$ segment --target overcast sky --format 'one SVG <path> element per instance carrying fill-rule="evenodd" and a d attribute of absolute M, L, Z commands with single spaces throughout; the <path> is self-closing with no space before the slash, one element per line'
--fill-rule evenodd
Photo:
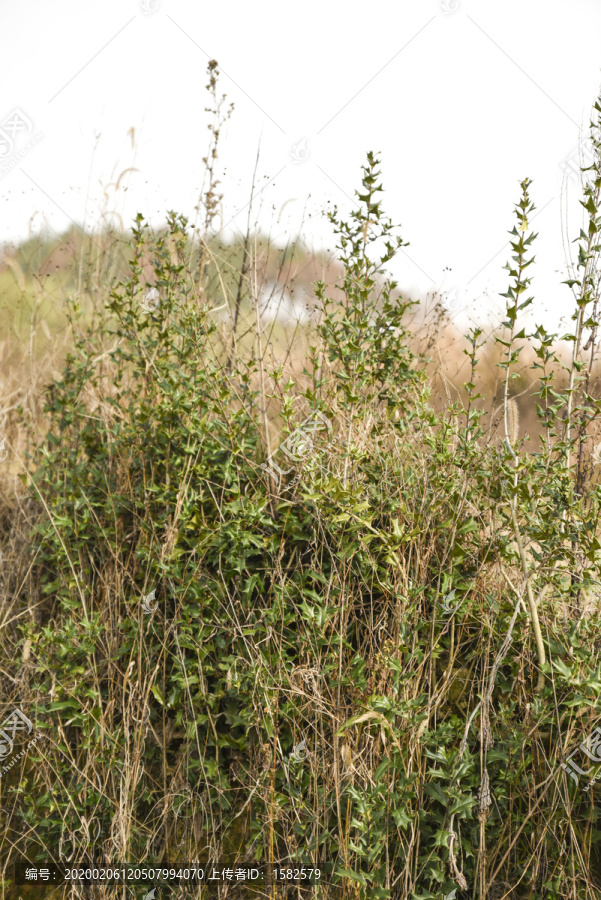
<path fill-rule="evenodd" d="M 534 278 L 535 319 L 556 328 L 560 314 L 573 311 L 572 294 L 561 282 L 566 274 L 565 219 L 572 221 L 569 239 L 576 238 L 580 225 L 579 188 L 562 166 L 577 151 L 601 85 L 601 0 L 413 0 L 280 3 L 270 0 L 200 3 L 187 0 L 1 0 L 4 39 L 0 65 L 3 89 L 0 113 L 0 241 L 16 241 L 46 226 L 58 234 L 75 222 L 89 230 L 99 225 L 104 210 L 127 228 L 138 211 L 159 226 L 170 208 L 194 218 L 208 142 L 207 62 L 217 58 L 221 70 L 220 89 L 236 107 L 222 137 L 220 156 L 225 234 L 243 231 L 258 148 L 256 220 L 280 242 L 299 228 L 310 245 L 335 249 L 331 227 L 320 211 L 335 204 L 348 215 L 369 149 L 381 155 L 384 209 L 411 244 L 391 268 L 401 287 L 418 291 L 456 290 L 456 319 L 485 310 L 492 324 L 498 320 L 507 284 L 508 236 L 523 177 L 532 178 L 531 197 L 537 206 Z"/>

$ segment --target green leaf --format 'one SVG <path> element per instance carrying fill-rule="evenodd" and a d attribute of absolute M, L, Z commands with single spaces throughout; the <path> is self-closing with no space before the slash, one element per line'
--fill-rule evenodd
<path fill-rule="evenodd" d="M 161 705 L 161 706 L 165 706 L 165 699 L 159 688 L 155 685 L 151 685 L 150 689 L 153 694 L 155 698 Z"/>
<path fill-rule="evenodd" d="M 335 870 L 335 874 L 339 876 L 348 878 L 365 886 L 367 886 L 367 882 L 364 876 L 361 872 L 355 872 L 349 869 L 345 868 L 339 868 Z"/>

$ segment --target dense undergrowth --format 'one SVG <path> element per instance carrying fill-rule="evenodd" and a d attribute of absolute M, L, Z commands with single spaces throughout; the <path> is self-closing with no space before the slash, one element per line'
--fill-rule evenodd
<path fill-rule="evenodd" d="M 403 243 L 381 209 L 378 160 L 369 153 L 357 210 L 347 222 L 331 214 L 344 273 L 335 298 L 322 281 L 314 287 L 320 312 L 302 372 L 294 382 L 271 352 L 259 318 L 246 344 L 218 324 L 202 291 L 203 259 L 190 266 L 188 222 L 172 213 L 167 234 L 153 238 L 140 215 L 134 228 L 129 273 L 111 289 L 111 303 L 81 334 L 46 396 L 47 433 L 23 480 L 29 500 L 20 516 L 22 568 L 4 584 L 13 601 L 0 634 L 13 679 L 4 678 L 3 712 L 19 707 L 33 722 L 42 742 L 0 780 L 2 857 L 9 896 L 40 890 L 11 887 L 8 866 L 21 855 L 30 860 L 183 862 L 212 860 L 307 861 L 325 874 L 317 897 L 440 900 L 445 896 L 545 900 L 601 897 L 599 790 L 559 766 L 597 726 L 601 682 L 598 602 L 600 489 L 591 480 L 590 433 L 600 402 L 590 394 L 597 326 L 601 166 L 588 172 L 578 267 L 571 285 L 576 297 L 572 362 L 565 371 L 553 352 L 554 335 L 521 331 L 520 314 L 529 304 L 531 182 L 524 180 L 513 229 L 506 318 L 500 344 L 504 388 L 502 433 L 484 425 L 488 402 L 476 390 L 480 331 L 471 332 L 466 401 L 433 408 L 426 359 L 413 349 L 405 323 L 412 307 L 383 276 L 384 267 Z M 513 383 L 526 341 L 534 354 L 541 441 L 536 451 L 525 450 Z M 142 261 L 150 251 L 160 303 L 147 308 Z M 273 896 L 299 896 L 298 888 L 278 887 Z"/>

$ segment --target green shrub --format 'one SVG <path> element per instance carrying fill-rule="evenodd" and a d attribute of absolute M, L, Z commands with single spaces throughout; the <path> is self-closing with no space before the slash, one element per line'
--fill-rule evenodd
<path fill-rule="evenodd" d="M 523 181 L 513 236 L 504 338 L 504 427 L 501 436 L 485 424 L 486 405 L 474 389 L 480 331 L 470 333 L 468 401 L 433 411 L 424 360 L 411 351 L 405 316 L 410 306 L 382 276 L 383 268 L 403 243 L 381 212 L 378 160 L 369 153 L 357 210 L 347 223 L 331 215 L 344 270 L 339 301 L 321 281 L 315 286 L 322 313 L 301 379 L 284 381 L 284 365 L 266 366 L 262 333 L 235 357 L 195 287 L 198 274 L 188 267 L 190 239 L 186 219 L 170 214 L 168 233 L 152 242 L 140 215 L 133 233 L 131 276 L 116 286 L 103 320 L 80 339 L 48 394 L 49 438 L 35 465 L 32 490 L 42 503 L 31 559 L 45 598 L 42 623 L 20 626 L 35 659 L 31 709 L 47 740 L 41 757 L 31 756 L 19 781 L 7 787 L 14 806 L 6 835 L 30 860 L 47 859 L 52 850 L 77 861 L 92 851 L 106 860 L 183 861 L 241 857 L 266 862 L 309 860 L 328 874 L 323 896 L 436 900 L 458 889 L 460 896 L 554 898 L 600 896 L 598 808 L 558 767 L 568 751 L 593 729 L 600 692 L 598 609 L 588 620 L 582 613 L 583 597 L 599 579 L 598 517 L 601 494 L 585 477 L 586 431 L 597 409 L 581 358 L 584 331 L 596 328 L 600 169 L 596 168 L 584 201 L 590 227 L 581 236 L 574 346 L 567 391 L 555 391 L 553 338 L 539 326 L 534 336 L 543 438 L 538 452 L 525 452 L 512 387 L 525 332 L 517 323 L 528 299 L 530 181 Z M 300 479 L 292 489 L 260 467 L 268 455 L 290 466 L 281 445 L 306 417 L 320 411 L 334 427 L 296 446 Z M 147 312 L 140 261 L 150 240 L 160 306 Z M 283 423 L 277 446 L 271 438 L 267 412 L 278 406 Z M 159 608 L 145 613 L 142 600 L 153 592 Z M 382 256 L 372 261 L 370 245 L 380 242 Z"/>

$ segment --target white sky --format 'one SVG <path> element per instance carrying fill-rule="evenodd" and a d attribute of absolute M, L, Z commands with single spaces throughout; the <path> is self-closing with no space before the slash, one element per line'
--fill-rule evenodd
<path fill-rule="evenodd" d="M 409 290 L 456 289 L 468 313 L 485 310 L 493 323 L 499 320 L 507 284 L 508 236 L 523 177 L 532 177 L 531 197 L 537 206 L 534 278 L 535 319 L 555 328 L 560 314 L 573 311 L 572 294 L 560 281 L 566 277 L 562 223 L 567 210 L 573 224 L 569 236 L 576 238 L 581 220 L 577 185 L 566 181 L 560 164 L 577 148 L 601 83 L 601 0 L 392 0 L 285 3 L 268 0 L 198 3 L 189 0 L 0 0 L 4 35 L 0 74 L 3 86 L 0 125 L 18 108 L 31 122 L 31 132 L 16 134 L 14 150 L 0 161 L 0 169 L 40 133 L 41 137 L 0 178 L 0 241 L 16 241 L 46 225 L 59 233 L 75 222 L 89 229 L 99 224 L 102 208 L 118 212 L 126 228 L 139 210 L 157 226 L 170 208 L 194 218 L 209 138 L 207 62 L 214 57 L 221 67 L 220 90 L 236 107 L 220 141 L 225 233 L 245 229 L 252 175 L 259 144 L 257 221 L 279 241 L 298 229 L 305 209 L 302 233 L 310 244 L 335 249 L 331 226 L 320 214 L 329 201 L 348 215 L 368 149 L 381 154 L 384 209 L 411 245 L 391 268 L 401 287 Z M 119 173 L 133 165 L 138 171 L 127 174 L 115 190 Z"/>

